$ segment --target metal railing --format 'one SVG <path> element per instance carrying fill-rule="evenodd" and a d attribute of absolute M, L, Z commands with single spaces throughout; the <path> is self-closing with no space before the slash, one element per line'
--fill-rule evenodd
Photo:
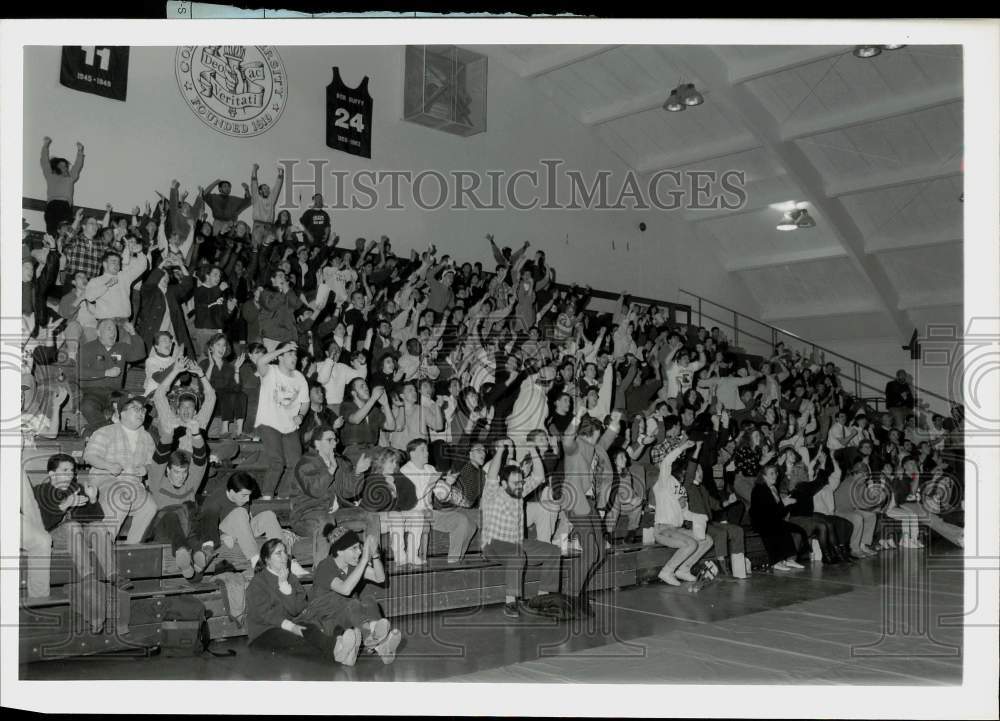
<path fill-rule="evenodd" d="M 879 370 L 791 333 L 684 289 L 679 289 L 679 296 L 691 304 L 693 320 L 700 326 L 717 325 L 731 335 L 731 345 L 743 348 L 746 352 L 770 358 L 777 344 L 781 342 L 791 348 L 797 347 L 807 355 L 822 354 L 824 362 L 832 362 L 839 367 L 844 387 L 853 384 L 855 396 L 875 406 L 884 405 L 884 393 L 886 382 L 895 379 L 893 375 Z M 949 398 L 914 385 L 913 389 L 918 400 L 923 400 L 936 407 L 939 412 L 946 414 L 954 402 Z"/>

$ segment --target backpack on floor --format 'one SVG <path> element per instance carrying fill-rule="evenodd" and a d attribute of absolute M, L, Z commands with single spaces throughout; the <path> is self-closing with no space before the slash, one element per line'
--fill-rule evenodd
<path fill-rule="evenodd" d="M 188 657 L 197 656 L 207 653 L 217 657 L 235 656 L 236 652 L 231 649 L 221 652 L 211 651 L 211 638 L 207 620 L 209 614 L 200 600 L 190 597 L 180 596 L 165 599 L 160 629 L 160 647 L 162 655 L 168 657 Z"/>

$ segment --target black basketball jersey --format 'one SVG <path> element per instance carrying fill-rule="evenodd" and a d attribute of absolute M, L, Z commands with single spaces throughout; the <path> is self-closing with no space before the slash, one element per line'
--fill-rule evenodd
<path fill-rule="evenodd" d="M 327 87 L 327 111 L 326 142 L 328 147 L 371 159 L 371 148 L 373 101 L 368 91 L 369 76 L 365 76 L 357 88 L 348 88 L 341 79 L 338 67 L 333 67 L 333 80 Z"/>
<path fill-rule="evenodd" d="M 105 97 L 122 101 L 126 101 L 129 54 L 129 46 L 63 46 L 60 75 L 60 84 L 79 91 L 92 93 Z"/>

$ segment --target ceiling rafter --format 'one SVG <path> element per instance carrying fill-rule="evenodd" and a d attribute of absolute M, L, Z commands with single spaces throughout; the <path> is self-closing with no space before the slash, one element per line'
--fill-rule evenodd
<path fill-rule="evenodd" d="M 784 51 L 753 60 L 739 60 L 734 62 L 727 69 L 728 82 L 733 85 L 739 85 L 766 76 L 778 73 L 801 66 L 838 56 L 851 49 L 851 46 L 810 46 L 790 48 Z"/>
<path fill-rule="evenodd" d="M 810 202 L 822 217 L 832 235 L 844 248 L 853 265 L 873 289 L 881 310 L 889 316 L 898 335 L 904 337 L 909 321 L 898 307 L 899 300 L 895 290 L 881 265 L 865 252 L 864 237 L 853 218 L 840 200 L 827 194 L 822 176 L 802 150 L 795 143 L 782 138 L 779 123 L 736 74 L 731 74 L 722 58 L 707 46 L 660 46 L 659 51 L 680 68 L 698 68 L 697 75 L 712 89 L 720 109 L 737 118 L 761 143 L 762 147 L 784 167 L 789 177 L 802 191 L 802 200 Z M 730 77 L 736 77 L 738 82 L 732 83 Z"/>
<path fill-rule="evenodd" d="M 877 103 L 867 103 L 847 108 L 837 113 L 793 120 L 782 123 L 780 132 L 782 140 L 793 140 L 880 121 L 961 101 L 963 96 L 962 83 L 948 83 L 900 96 L 889 96 Z"/>

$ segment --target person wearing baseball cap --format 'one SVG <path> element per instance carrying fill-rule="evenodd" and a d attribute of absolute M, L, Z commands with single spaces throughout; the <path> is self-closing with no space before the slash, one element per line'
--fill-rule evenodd
<path fill-rule="evenodd" d="M 329 555 L 314 567 L 313 602 L 305 615 L 309 617 L 310 609 L 323 609 L 325 623 L 348 628 L 357 628 L 362 631 L 364 647 L 379 656 L 384 664 L 391 664 L 402 638 L 400 631 L 391 627 L 378 603 L 369 597 L 362 597 L 361 592 L 367 582 L 382 584 L 387 576 L 374 538 L 362 539 L 357 533 L 345 527 L 327 523 L 323 530 L 323 536 L 329 544 Z"/>

